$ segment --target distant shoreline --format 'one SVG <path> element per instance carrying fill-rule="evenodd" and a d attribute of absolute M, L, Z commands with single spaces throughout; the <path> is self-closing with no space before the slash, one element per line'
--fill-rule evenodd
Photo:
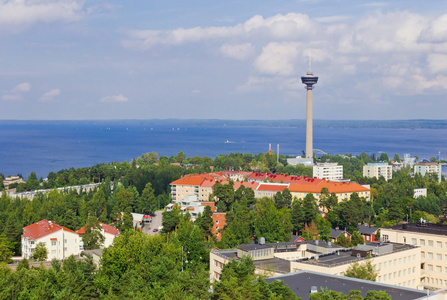
<path fill-rule="evenodd" d="M 97 124 L 99 125 L 112 123 L 117 124 L 142 125 L 151 126 L 163 125 L 176 126 L 183 125 L 192 126 L 231 127 L 235 126 L 254 127 L 286 127 L 305 128 L 305 119 L 273 120 L 235 120 L 213 119 L 140 119 L 129 120 L 0 120 L 0 125 L 18 125 L 41 124 L 51 125 L 70 124 Z M 447 120 L 429 120 L 425 119 L 411 120 L 322 120 L 314 119 L 314 128 L 363 128 L 418 129 L 447 129 Z"/>

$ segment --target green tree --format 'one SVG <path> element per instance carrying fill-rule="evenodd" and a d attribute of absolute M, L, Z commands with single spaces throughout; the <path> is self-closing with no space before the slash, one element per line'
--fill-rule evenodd
<path fill-rule="evenodd" d="M 291 237 L 292 227 L 288 210 L 286 208 L 278 209 L 276 208 L 272 199 L 267 197 L 259 199 L 254 208 L 254 223 L 256 238 L 265 237 L 266 242 L 282 242 L 289 241 Z"/>
<path fill-rule="evenodd" d="M 345 271 L 343 275 L 349 277 L 373 281 L 376 281 L 377 275 L 377 271 L 375 271 L 371 261 L 372 260 L 368 259 L 363 263 L 361 264 L 357 261 L 351 264 L 349 268 Z"/>
<path fill-rule="evenodd" d="M 149 181 L 149 183 L 147 183 L 145 187 L 137 201 L 136 206 L 136 211 L 140 213 L 140 212 L 143 213 L 150 214 L 157 210 L 158 201 L 157 200 L 154 194 L 154 188 L 153 190 L 152 185 Z"/>
<path fill-rule="evenodd" d="M 129 207 L 125 209 L 122 219 L 122 222 L 120 227 L 120 231 L 123 232 L 127 231 L 128 230 L 132 230 L 134 229 L 133 224 L 133 218 L 131 213 L 131 209 Z"/>
<path fill-rule="evenodd" d="M 303 210 L 304 214 L 304 220 L 306 224 L 310 224 L 310 222 L 314 221 L 317 215 L 318 209 L 315 197 L 312 195 L 314 194 L 308 193 L 303 200 L 302 205 Z"/>
<path fill-rule="evenodd" d="M 298 200 L 295 199 L 292 204 L 292 207 L 290 213 L 291 221 L 294 233 L 297 234 L 304 228 L 305 224 L 304 210 L 302 208 L 302 202 Z"/>
<path fill-rule="evenodd" d="M 98 220 L 95 216 L 89 216 L 89 217 L 85 226 L 84 229 L 85 232 L 82 238 L 84 245 L 84 249 L 89 250 L 95 249 L 99 249 L 104 243 L 105 239 L 104 235 L 102 235 L 101 231 L 101 227 Z"/>
<path fill-rule="evenodd" d="M 343 232 L 339 234 L 339 235 L 336 239 L 336 244 L 342 247 L 346 247 L 345 248 L 349 247 L 350 243 L 350 240 L 346 237 L 344 233 Z"/>
<path fill-rule="evenodd" d="M 167 211 L 163 212 L 162 217 L 162 227 L 163 225 L 162 233 L 167 233 L 175 230 L 179 223 L 181 218 L 181 214 L 180 209 L 176 204 L 172 209 L 171 211 Z"/>
<path fill-rule="evenodd" d="M 48 256 L 48 251 L 44 243 L 40 242 L 38 242 L 31 256 L 34 260 L 41 262 L 47 260 Z"/>
<path fill-rule="evenodd" d="M 8 238 L 4 235 L 0 235 L 0 264 L 5 263 L 9 263 L 11 262 L 11 258 L 14 254 L 14 244 L 8 240 Z"/>
<path fill-rule="evenodd" d="M 369 290 L 365 296 L 364 300 L 392 300 L 391 296 L 389 296 L 385 291 L 381 291 Z"/>
<path fill-rule="evenodd" d="M 331 223 L 323 217 L 321 215 L 317 215 L 315 222 L 316 226 L 318 227 L 319 237 L 320 240 L 329 241 L 330 241 L 331 225 Z"/>
<path fill-rule="evenodd" d="M 312 220 L 309 225 L 305 224 L 305 225 L 302 231 L 301 230 L 301 235 L 304 239 L 309 240 L 319 240 L 319 231 L 317 226 Z"/>
<path fill-rule="evenodd" d="M 354 231 L 351 236 L 351 247 L 354 247 L 358 245 L 359 244 L 363 244 L 365 240 L 364 240 L 363 236 L 358 232 L 360 231 Z"/>
<path fill-rule="evenodd" d="M 214 223 L 213 220 L 213 213 L 210 206 L 206 205 L 204 209 L 204 210 L 203 214 L 199 214 L 199 216 L 196 220 L 197 225 L 201 228 L 203 232 L 205 237 L 212 238 L 214 238 L 212 231 Z"/>

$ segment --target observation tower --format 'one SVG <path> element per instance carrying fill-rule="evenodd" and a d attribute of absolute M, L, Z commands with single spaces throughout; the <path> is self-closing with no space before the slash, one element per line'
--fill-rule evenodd
<path fill-rule="evenodd" d="M 312 71 L 310 71 L 310 62 L 309 65 L 309 70 L 305 76 L 301 77 L 302 83 L 306 85 L 307 94 L 306 99 L 306 147 L 305 152 L 306 158 L 313 158 L 313 127 L 312 104 L 312 95 L 313 85 L 317 83 L 318 77 L 313 75 Z"/>

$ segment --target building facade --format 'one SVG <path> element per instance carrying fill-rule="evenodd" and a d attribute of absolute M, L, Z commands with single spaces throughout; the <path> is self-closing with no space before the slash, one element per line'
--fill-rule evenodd
<path fill-rule="evenodd" d="M 71 255 L 79 255 L 81 251 L 81 246 L 80 248 L 81 240 L 79 234 L 65 227 L 58 225 L 51 221 L 45 220 L 40 221 L 23 228 L 22 241 L 22 257 L 29 259 L 32 255 L 38 243 L 43 243 L 47 249 L 48 253 L 48 260 L 56 259 L 60 260 L 68 257 Z"/>
<path fill-rule="evenodd" d="M 421 162 L 414 165 L 414 174 L 422 174 L 420 175 L 424 176 L 427 174 L 436 174 L 438 178 L 438 182 L 441 182 L 441 166 L 439 163 L 435 162 Z"/>
<path fill-rule="evenodd" d="M 330 180 L 339 180 L 343 179 L 343 167 L 342 165 L 338 165 L 338 163 L 319 163 L 313 166 L 313 176 L 314 178 Z"/>
<path fill-rule="evenodd" d="M 392 166 L 387 163 L 368 163 L 367 165 L 363 166 L 363 176 L 368 178 L 372 178 L 374 177 L 378 179 L 382 176 L 384 177 L 386 181 L 392 179 Z"/>
<path fill-rule="evenodd" d="M 421 284 L 424 289 L 435 290 L 447 287 L 447 226 L 422 222 L 418 224 L 410 223 L 381 228 L 381 236 L 384 241 L 403 243 L 418 246 L 420 261 Z"/>

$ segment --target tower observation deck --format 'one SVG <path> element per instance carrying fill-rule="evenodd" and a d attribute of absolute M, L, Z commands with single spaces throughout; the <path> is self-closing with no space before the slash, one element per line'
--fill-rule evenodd
<path fill-rule="evenodd" d="M 306 97 L 306 154 L 306 158 L 313 158 L 313 126 L 312 103 L 312 95 L 313 85 L 317 83 L 318 77 L 313 75 L 312 71 L 308 71 L 305 76 L 301 77 L 302 83 L 306 85 L 307 94 Z"/>

